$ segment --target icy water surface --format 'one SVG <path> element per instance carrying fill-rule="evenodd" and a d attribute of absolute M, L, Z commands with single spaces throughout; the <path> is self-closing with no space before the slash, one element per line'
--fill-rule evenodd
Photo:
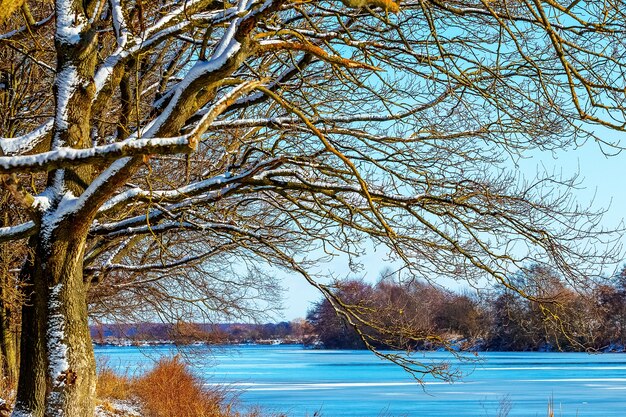
<path fill-rule="evenodd" d="M 313 416 L 316 411 L 325 417 L 348 416 L 370 417 L 385 416 L 498 416 L 498 408 L 508 402 L 511 408 L 508 416 L 547 416 L 548 401 L 553 398 L 555 417 L 593 417 L 626 416 L 626 354 L 542 353 L 535 352 L 513 353 L 481 353 L 482 362 L 466 364 L 454 361 L 449 354 L 438 352 L 425 353 L 424 359 L 438 361 L 449 360 L 467 374 L 460 382 L 451 384 L 429 379 L 422 388 L 398 367 L 378 359 L 366 351 L 306 350 L 299 346 L 238 346 L 221 348 L 210 352 L 192 352 L 193 370 L 209 384 L 225 384 L 240 392 L 240 399 L 243 404 L 257 404 L 268 410 L 285 412 L 290 416 Z M 97 358 L 108 357 L 108 365 L 123 370 L 148 369 L 160 355 L 170 355 L 177 351 L 171 346 L 153 347 L 96 347 Z"/>

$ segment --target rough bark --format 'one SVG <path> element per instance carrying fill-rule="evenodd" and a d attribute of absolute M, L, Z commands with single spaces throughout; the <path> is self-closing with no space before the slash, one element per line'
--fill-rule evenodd
<path fill-rule="evenodd" d="M 48 373 L 50 388 L 46 402 L 46 417 L 54 416 L 91 417 L 94 411 L 95 385 L 95 360 L 89 331 L 86 298 L 87 286 L 83 281 L 83 262 L 87 229 L 86 225 L 77 225 L 71 218 L 51 233 L 49 251 L 50 255 L 43 269 L 46 273 L 48 281 L 48 299 L 47 356 L 49 360 Z"/>
<path fill-rule="evenodd" d="M 57 210 L 63 198 L 80 195 L 93 179 L 93 166 L 86 165 L 68 169 L 52 170 L 48 177 L 48 183 L 54 191 L 50 206 L 39 214 L 40 231 L 31 241 L 30 247 L 34 255 L 30 263 L 23 270 L 24 279 L 29 283 L 29 300 L 23 308 L 22 342 L 20 369 L 24 371 L 20 374 L 14 417 L 28 416 L 37 417 L 94 417 L 95 361 L 89 332 L 86 299 L 87 288 L 83 281 L 83 260 L 88 229 L 92 217 L 86 215 L 79 219 L 62 215 Z M 57 74 L 66 74 L 67 80 L 58 75 L 53 88 L 57 97 L 53 149 L 65 146 L 81 149 L 90 147 L 90 117 L 95 88 L 92 78 L 97 58 L 97 32 L 88 24 L 83 24 L 77 43 L 63 42 L 56 37 Z M 77 16 L 75 21 L 86 21 L 94 12 L 95 2 L 83 2 L 73 1 L 71 7 Z M 68 100 L 64 104 L 58 100 Z"/>
<path fill-rule="evenodd" d="M 5 301 L 7 298 L 6 290 L 11 283 L 9 275 L 3 272 L 2 279 L 2 283 L 0 287 L 0 317 L 0 349 L 2 357 L 2 374 L 7 384 L 12 386 L 17 381 L 17 336 L 14 313 L 12 306 Z"/>
<path fill-rule="evenodd" d="M 83 282 L 83 262 L 86 234 L 86 227 L 73 219 L 66 219 L 52 230 L 43 229 L 35 240 L 36 246 L 35 255 L 30 265 L 25 266 L 23 273 L 28 281 L 28 300 L 23 309 L 21 370 L 14 417 L 28 416 L 39 417 L 67 416 L 76 417 L 92 417 L 94 412 L 95 380 L 95 362 L 87 319 L 86 294 L 87 286 Z"/>
<path fill-rule="evenodd" d="M 17 312 L 18 304 L 16 283 L 9 268 L 14 264 L 14 256 L 11 249 L 8 244 L 2 244 L 0 250 L 0 351 L 2 359 L 2 375 L 7 385 L 12 386 L 17 382 L 18 368 L 18 358 L 17 354 L 18 346 L 18 317 Z M 8 212 L 5 210 L 2 226 L 9 226 L 10 224 Z"/>
<path fill-rule="evenodd" d="M 22 325 L 20 349 L 20 370 L 15 407 L 12 416 L 17 417 L 27 416 L 38 417 L 43 417 L 46 388 L 46 368 L 47 364 L 45 347 L 46 319 L 46 298 L 45 281 L 42 277 L 41 269 L 35 267 L 35 260 L 39 254 L 32 253 L 22 269 L 20 279 L 24 286 L 25 300 L 22 309 Z M 37 246 L 37 237 L 32 237 L 29 242 L 31 246 Z"/>

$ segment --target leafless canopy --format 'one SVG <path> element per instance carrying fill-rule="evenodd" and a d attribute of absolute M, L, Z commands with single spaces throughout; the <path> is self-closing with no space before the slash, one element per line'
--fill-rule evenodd
<path fill-rule="evenodd" d="M 391 0 L 296 1 L 260 0 L 219 1 L 59 0 L 54 3 L 29 1 L 4 25 L 0 37 L 0 97 L 3 109 L 0 169 L 6 188 L 32 220 L 0 229 L 1 243 L 36 236 L 45 240 L 65 218 L 89 221 L 84 259 L 85 285 L 90 286 L 95 312 L 110 313 L 102 302 L 149 300 L 192 301 L 225 312 L 242 300 L 273 299 L 264 289 L 272 280 L 254 272 L 264 264 L 301 273 L 326 294 L 340 313 L 358 326 L 360 318 L 308 273 L 307 253 L 360 254 L 366 238 L 386 247 L 415 276 L 431 279 L 446 276 L 473 281 L 486 276 L 511 288 L 510 274 L 533 261 L 554 265 L 573 282 L 587 274 L 587 266 L 602 261 L 609 236 L 597 231 L 599 217 L 576 206 L 567 191 L 572 181 L 550 178 L 523 181 L 510 167 L 527 151 L 569 148 L 589 138 L 605 143 L 597 128 L 625 130 L 626 6 L 621 1 L 487 0 L 411 0 L 397 4 Z M 48 172 L 46 186 L 36 179 Z"/>

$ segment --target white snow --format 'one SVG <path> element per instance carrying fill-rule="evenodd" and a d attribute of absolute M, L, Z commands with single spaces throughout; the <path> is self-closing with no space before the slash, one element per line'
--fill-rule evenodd
<path fill-rule="evenodd" d="M 113 176 L 126 167 L 126 165 L 133 159 L 129 157 L 125 157 L 119 159 L 114 162 L 102 173 L 97 177 L 81 195 L 76 204 L 77 208 L 81 207 L 90 199 L 92 195 L 96 193 L 99 188 L 105 183 Z"/>
<path fill-rule="evenodd" d="M 51 202 L 55 202 L 59 200 L 64 192 L 65 188 L 65 171 L 62 169 L 58 169 L 55 173 L 52 183 L 52 186 L 48 187 L 44 192 L 49 196 Z"/>
<path fill-rule="evenodd" d="M 60 283 L 51 288 L 49 296 L 48 307 L 47 340 L 49 367 L 49 377 L 51 378 L 53 386 L 60 386 L 64 384 L 64 380 L 60 377 L 69 367 L 67 359 L 67 354 L 68 348 L 65 341 L 65 320 L 63 315 L 60 310 L 61 303 L 59 298 L 62 287 Z"/>
<path fill-rule="evenodd" d="M 132 201 L 139 197 L 150 197 L 157 201 L 164 199 L 175 199 L 173 198 L 189 195 L 195 195 L 212 187 L 226 183 L 229 178 L 225 175 L 219 175 L 214 177 L 173 190 L 162 191 L 158 190 L 147 191 L 137 187 L 125 191 L 112 198 L 101 207 L 100 211 L 105 212 L 122 203 Z"/>
<path fill-rule="evenodd" d="M 49 21 L 54 17 L 54 14 L 50 14 L 50 15 L 43 19 L 37 22 L 32 26 L 28 28 L 25 26 L 21 26 L 20 28 L 0 35 L 0 40 L 6 40 L 20 33 L 37 28 L 45 24 Z"/>
<path fill-rule="evenodd" d="M 34 229 L 35 225 L 33 221 L 30 221 L 19 225 L 6 227 L 0 227 L 0 238 L 20 235 L 21 234 L 26 233 L 30 230 Z"/>
<path fill-rule="evenodd" d="M 162 125 L 169 117 L 172 112 L 178 106 L 178 100 L 183 92 L 192 82 L 205 75 L 216 71 L 225 65 L 228 59 L 234 55 L 241 47 L 240 43 L 233 38 L 229 38 L 226 46 L 222 48 L 219 55 L 213 55 L 209 60 L 203 61 L 198 61 L 187 73 L 181 82 L 174 87 L 173 97 L 169 101 L 168 105 L 143 136 L 150 137 L 154 136 Z"/>
<path fill-rule="evenodd" d="M 84 28 L 86 22 L 84 18 L 81 14 L 76 12 L 72 6 L 74 2 L 73 0 L 56 0 L 56 39 L 61 42 L 67 44 L 77 44 L 80 40 L 80 34 Z"/>
<path fill-rule="evenodd" d="M 111 4 L 112 14 L 112 18 L 115 32 L 117 39 L 118 45 L 121 49 L 126 45 L 128 38 L 128 31 L 126 25 L 120 0 L 110 0 Z"/>
<path fill-rule="evenodd" d="M 54 201 L 59 200 L 58 204 L 54 210 L 49 210 L 45 212 L 42 218 L 41 229 L 41 233 L 44 239 L 49 239 L 56 226 L 62 219 L 76 210 L 78 198 L 73 195 L 70 191 L 62 191 L 58 190 L 62 187 L 63 182 L 62 178 L 58 178 L 62 175 L 58 175 L 54 180 L 54 186 L 49 188 L 41 194 L 47 194 L 50 202 L 50 207 Z M 56 174 L 63 173 L 63 170 L 58 170 Z"/>
<path fill-rule="evenodd" d="M 192 7 L 197 3 L 204 0 L 188 0 L 183 2 L 183 5 L 173 10 L 167 14 L 158 21 L 151 27 L 147 29 L 143 37 L 145 38 L 155 32 L 166 26 L 170 22 L 178 17 L 182 15 L 186 15 L 188 9 Z"/>
<path fill-rule="evenodd" d="M 223 10 L 195 14 L 189 19 L 187 19 L 167 27 L 167 23 L 181 16 L 185 16 L 186 8 L 195 3 L 196 2 L 187 2 L 186 6 L 176 9 L 162 18 L 159 22 L 147 29 L 145 33 L 140 37 L 129 38 L 130 34 L 125 38 L 125 43 L 121 45 L 110 55 L 105 59 L 103 63 L 98 69 L 94 77 L 96 89 L 96 93 L 94 101 L 103 87 L 108 81 L 111 74 L 116 65 L 131 54 L 135 54 L 166 38 L 190 25 L 190 22 L 205 21 L 212 24 L 225 20 L 237 14 L 237 9 L 233 7 Z M 120 29 L 124 26 L 120 25 Z"/>
<path fill-rule="evenodd" d="M 106 58 L 102 65 L 98 68 L 94 76 L 94 82 L 96 89 L 96 93 L 94 96 L 94 100 L 97 98 L 99 93 L 107 82 L 112 73 L 115 67 L 127 54 L 124 50 L 118 49 L 116 53 Z"/>
<path fill-rule="evenodd" d="M 24 135 L 13 138 L 0 138 L 0 147 L 4 155 L 14 155 L 26 153 L 31 150 L 40 143 L 46 135 L 52 131 L 53 125 L 53 119 L 50 119 L 32 131 Z"/>
<path fill-rule="evenodd" d="M 41 196 L 36 196 L 32 205 L 36 210 L 43 212 L 47 211 L 50 208 L 51 204 L 49 197 L 45 195 L 39 195 Z"/>
<path fill-rule="evenodd" d="M 77 71 L 74 66 L 68 65 L 57 74 L 55 84 L 57 89 L 56 102 L 56 109 L 55 122 L 57 130 L 66 130 L 68 127 L 67 117 L 69 101 L 78 86 L 79 81 Z M 62 146 L 58 133 L 56 134 L 52 144 L 52 149 Z"/>
<path fill-rule="evenodd" d="M 108 405 L 114 410 L 109 411 L 104 407 L 100 405 L 96 407 L 95 413 L 95 417 L 117 417 L 121 416 L 128 417 L 140 417 L 142 416 L 140 408 L 138 405 L 130 401 L 116 400 L 108 400 Z"/>
<path fill-rule="evenodd" d="M 58 147 L 51 151 L 39 153 L 34 155 L 4 157 L 0 157 L 0 168 L 8 171 L 12 169 L 32 167 L 42 167 L 55 162 L 87 160 L 94 158 L 110 155 L 118 155 L 126 151 L 139 150 L 151 147 L 168 147 L 183 146 L 187 144 L 189 140 L 189 135 L 186 135 L 169 138 L 160 138 L 133 140 L 128 140 L 107 145 L 98 146 L 84 149 L 77 149 L 69 147 Z"/>

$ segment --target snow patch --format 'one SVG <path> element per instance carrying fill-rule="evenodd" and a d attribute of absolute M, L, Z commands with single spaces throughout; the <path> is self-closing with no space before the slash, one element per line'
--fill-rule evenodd
<path fill-rule="evenodd" d="M 117 400 L 108 400 L 107 403 L 108 408 L 103 405 L 98 405 L 95 410 L 95 417 L 142 417 L 141 411 L 139 406 L 133 402 L 129 401 Z"/>
<path fill-rule="evenodd" d="M 119 159 L 114 162 L 102 173 L 97 177 L 81 195 L 76 204 L 76 207 L 81 207 L 96 193 L 98 189 L 112 177 L 125 168 L 128 163 L 133 159 L 129 157 L 125 157 Z"/>
<path fill-rule="evenodd" d="M 61 375 L 70 367 L 67 358 L 68 348 L 65 342 L 65 320 L 60 311 L 61 303 L 59 298 L 62 287 L 60 283 L 51 288 L 49 296 L 48 307 L 49 316 L 48 317 L 47 342 L 49 365 L 49 375 L 52 381 L 53 386 L 62 386 L 65 382 Z"/>
<path fill-rule="evenodd" d="M 186 13 L 186 11 L 202 0 L 189 0 L 184 2 L 184 4 L 174 9 L 169 13 L 164 16 L 157 22 L 149 28 L 147 30 L 143 37 L 145 38 L 147 34 L 148 35 L 160 30 L 164 27 L 171 21 Z"/>
<path fill-rule="evenodd" d="M 70 65 L 61 70 L 57 75 L 55 82 L 57 90 L 56 101 L 56 113 L 55 120 L 56 128 L 62 130 L 66 130 L 68 127 L 67 117 L 69 101 L 76 89 L 79 83 L 78 73 L 75 67 Z M 60 140 L 57 133 L 54 139 L 52 147 L 54 149 L 61 146 Z"/>
<path fill-rule="evenodd" d="M 16 405 L 11 414 L 11 417 L 34 417 L 34 414 L 24 409 L 21 408 L 24 407 L 20 404 L 16 404 Z"/>
<path fill-rule="evenodd" d="M 53 203 L 59 194 L 62 195 L 55 210 L 49 210 L 43 215 L 41 226 L 42 237 L 49 240 L 53 231 L 61 220 L 68 215 L 75 211 L 79 199 L 73 195 L 70 191 L 66 191 L 61 194 L 58 190 L 50 189 L 44 193 L 49 193 L 47 198 Z M 55 182 L 58 180 L 55 177 Z"/>
<path fill-rule="evenodd" d="M 121 4 L 120 0 L 111 0 L 112 12 L 112 17 L 114 28 L 117 38 L 118 45 L 122 48 L 126 45 L 128 38 L 128 34 Z"/>
<path fill-rule="evenodd" d="M 5 171 L 14 168 L 42 167 L 55 162 L 85 160 L 100 156 L 105 157 L 109 155 L 122 153 L 127 151 L 138 150 L 153 147 L 169 147 L 184 146 L 189 144 L 189 135 L 172 137 L 136 140 L 127 140 L 106 145 L 82 149 L 77 149 L 69 147 L 57 147 L 51 151 L 39 153 L 35 155 L 25 155 L 6 157 L 0 156 L 0 165 Z"/>
<path fill-rule="evenodd" d="M 80 40 L 80 34 L 83 30 L 86 22 L 83 16 L 76 12 L 72 6 L 74 2 L 73 0 L 56 0 L 56 39 L 66 44 L 77 44 Z"/>
<path fill-rule="evenodd" d="M 14 155 L 26 153 L 31 150 L 52 130 L 53 124 L 53 120 L 51 119 L 34 130 L 25 135 L 13 138 L 0 138 L 0 147 L 4 155 Z"/>
<path fill-rule="evenodd" d="M 0 237 L 13 236 L 20 235 L 18 234 L 26 233 L 30 230 L 35 228 L 35 225 L 33 221 L 30 221 L 19 225 L 4 227 L 0 227 Z"/>
<path fill-rule="evenodd" d="M 36 210 L 43 212 L 47 211 L 50 208 L 51 204 L 49 197 L 45 195 L 41 195 L 34 198 L 34 203 L 33 201 L 32 207 Z"/>

